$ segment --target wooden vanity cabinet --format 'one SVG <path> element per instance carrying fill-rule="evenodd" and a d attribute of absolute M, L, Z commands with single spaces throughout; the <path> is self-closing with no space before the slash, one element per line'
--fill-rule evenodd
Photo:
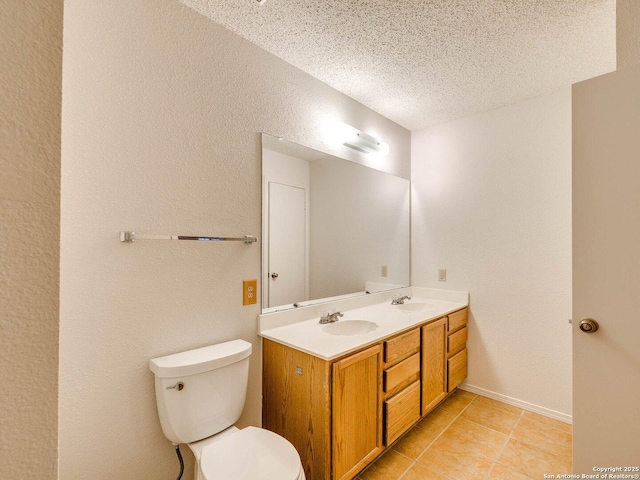
<path fill-rule="evenodd" d="M 292 443 L 300 455 L 307 480 L 349 480 L 354 478 L 388 446 L 427 414 L 463 381 L 467 374 L 467 308 L 433 320 L 345 356 L 327 361 L 267 339 L 263 339 L 263 427 L 281 435 Z"/>

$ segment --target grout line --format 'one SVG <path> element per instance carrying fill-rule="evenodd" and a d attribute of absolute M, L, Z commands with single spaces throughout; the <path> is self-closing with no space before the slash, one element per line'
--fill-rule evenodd
<path fill-rule="evenodd" d="M 406 470 L 399 476 L 397 480 L 401 480 L 408 472 L 417 462 L 414 459 L 412 462 Z"/>
<path fill-rule="evenodd" d="M 495 466 L 500 458 L 510 439 L 513 432 L 520 421 L 524 413 L 524 411 L 522 410 L 518 419 L 511 431 L 507 437 L 507 439 L 505 443 L 496 457 L 485 477 L 485 480 L 489 479 L 490 476 Z"/>
<path fill-rule="evenodd" d="M 512 413 L 508 411 L 488 405 L 482 406 L 491 410 L 497 411 L 503 414 L 514 416 L 518 416 L 518 419 L 508 434 L 501 431 L 495 429 L 491 427 L 477 422 L 471 419 L 467 418 L 466 420 L 474 424 L 493 431 L 502 435 L 506 435 L 510 439 L 513 432 L 523 416 L 525 411 L 524 409 L 519 409 L 521 410 L 519 414 Z M 478 394 L 476 397 L 490 398 Z"/>
<path fill-rule="evenodd" d="M 533 449 L 543 453 L 551 455 L 558 458 L 565 458 L 568 456 L 557 453 L 557 451 L 552 450 L 544 446 L 538 445 L 540 444 L 533 443 L 528 439 L 518 438 L 514 437 L 510 437 L 517 441 L 526 445 Z M 571 445 L 573 451 L 573 440 Z"/>
<path fill-rule="evenodd" d="M 458 418 L 460 418 L 463 413 L 473 402 L 477 398 L 477 394 L 453 419 L 452 421 L 448 423 L 438 435 L 429 444 L 417 457 L 414 463 L 419 463 L 418 459 L 423 456 L 426 451 L 439 439 Z M 446 475 L 439 473 L 441 472 L 436 472 L 437 474 L 445 477 L 451 480 L 456 480 L 452 479 Z M 429 468 L 429 465 L 421 464 L 428 468 Z M 442 409 L 446 412 L 449 412 L 445 409 Z"/>
<path fill-rule="evenodd" d="M 564 455 L 560 455 L 556 452 L 534 443 L 531 443 L 528 439 L 518 438 L 513 437 L 513 430 L 508 438 L 512 438 L 517 441 L 521 442 L 535 449 L 544 453 L 549 453 L 557 457 L 564 457 Z M 549 426 L 543 423 L 530 419 L 527 419 L 530 421 L 545 428 L 561 433 L 567 433 Z M 522 414 L 516 425 L 517 426 L 524 417 L 525 409 Z M 573 433 L 571 433 L 571 446 L 573 452 Z M 515 426 L 514 429 L 515 432 Z"/>
<path fill-rule="evenodd" d="M 415 460 L 397 451 L 392 449 L 395 453 L 400 455 L 410 460 L 411 460 L 412 463 L 402 472 L 398 478 L 398 480 L 399 480 L 404 476 L 405 476 L 407 472 L 411 469 L 416 462 L 415 461 Z"/>
<path fill-rule="evenodd" d="M 523 418 L 525 410 L 522 410 L 519 417 L 517 422 L 516 422 L 508 436 L 506 441 L 492 465 L 490 469 L 485 477 L 485 480 L 489 479 L 490 476 L 494 468 L 501 456 L 509 442 L 513 438 L 513 434 L 521 419 Z M 529 476 L 529 475 L 522 473 L 524 475 Z M 519 470 L 515 470 L 521 473 Z"/>
<path fill-rule="evenodd" d="M 475 393 L 474 398 L 458 413 L 428 445 L 420 454 L 418 454 L 416 459 L 411 459 L 412 463 L 398 478 L 398 480 L 401 480 L 416 463 L 419 463 L 426 468 L 430 467 L 421 463 L 417 461 L 442 435 L 462 414 L 473 401 L 478 397 Z M 439 473 L 437 474 L 451 480 L 455 480 L 457 479 L 452 479 L 446 475 Z M 406 457 L 407 458 L 411 458 L 399 453 L 401 452 L 395 452 Z M 446 412 L 454 414 L 445 409 L 442 409 Z M 416 424 L 413 428 L 419 428 Z"/>
<path fill-rule="evenodd" d="M 524 409 L 519 409 L 521 410 L 518 416 L 518 419 L 512 428 L 508 435 L 493 429 L 485 425 L 480 424 L 470 419 L 465 419 L 468 421 L 480 426 L 501 434 L 507 436 L 505 443 L 485 476 L 485 480 L 488 479 L 492 471 L 510 440 L 517 426 L 524 415 Z M 434 442 L 449 428 L 451 424 L 457 420 L 468 407 L 479 397 L 488 398 L 477 394 L 454 419 L 434 441 Z M 486 407 L 508 414 L 508 412 L 489 406 Z M 432 442 L 427 449 L 434 443 Z M 424 454 L 423 450 L 420 456 Z"/>
<path fill-rule="evenodd" d="M 549 425 L 538 421 L 533 418 L 528 418 L 527 420 L 537 424 L 538 425 L 544 426 L 546 428 L 562 433 L 569 433 L 559 428 L 554 427 L 553 425 Z M 550 418 L 552 420 L 554 420 L 560 423 L 564 423 L 558 420 Z M 531 413 L 536 413 L 534 412 L 528 412 Z M 570 434 L 573 435 L 572 431 Z M 550 417 L 546 417 L 544 418 L 548 418 Z"/>
<path fill-rule="evenodd" d="M 513 437 L 512 436 L 514 432 L 524 415 L 524 410 L 522 410 L 517 421 L 512 428 L 511 432 L 509 434 L 509 439 Z"/>

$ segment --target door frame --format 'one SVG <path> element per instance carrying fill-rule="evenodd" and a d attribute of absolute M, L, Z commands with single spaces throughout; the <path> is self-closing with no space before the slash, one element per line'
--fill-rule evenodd
<path fill-rule="evenodd" d="M 305 193 L 305 270 L 306 274 L 305 279 L 305 298 L 309 299 L 309 248 L 310 244 L 309 239 L 310 208 L 309 207 L 309 184 L 288 181 L 269 176 L 263 176 L 262 181 L 262 270 L 261 309 L 271 308 L 271 306 L 265 307 L 268 303 L 270 285 L 269 280 L 269 206 L 270 199 L 269 192 L 269 184 L 273 182 L 292 187 L 303 189 Z"/>

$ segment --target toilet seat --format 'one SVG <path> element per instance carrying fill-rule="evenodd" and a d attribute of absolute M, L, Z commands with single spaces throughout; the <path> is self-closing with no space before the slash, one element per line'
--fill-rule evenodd
<path fill-rule="evenodd" d="M 225 436 L 203 448 L 199 463 L 200 475 L 203 480 L 304 480 L 304 473 L 299 456 L 292 444 L 282 437 L 270 431 L 255 427 L 248 427 Z"/>

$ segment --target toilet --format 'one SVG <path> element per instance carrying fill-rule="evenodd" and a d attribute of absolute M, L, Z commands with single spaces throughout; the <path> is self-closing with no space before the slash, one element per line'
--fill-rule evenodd
<path fill-rule="evenodd" d="M 306 480 L 299 455 L 291 443 L 284 438 L 270 431 L 254 427 L 239 429 L 234 425 L 243 411 L 247 388 L 251 344 L 241 339 L 161 357 L 150 360 L 150 370 L 155 374 L 155 390 L 159 417 L 164 435 L 175 444 L 187 443 L 197 460 L 195 480 Z"/>

